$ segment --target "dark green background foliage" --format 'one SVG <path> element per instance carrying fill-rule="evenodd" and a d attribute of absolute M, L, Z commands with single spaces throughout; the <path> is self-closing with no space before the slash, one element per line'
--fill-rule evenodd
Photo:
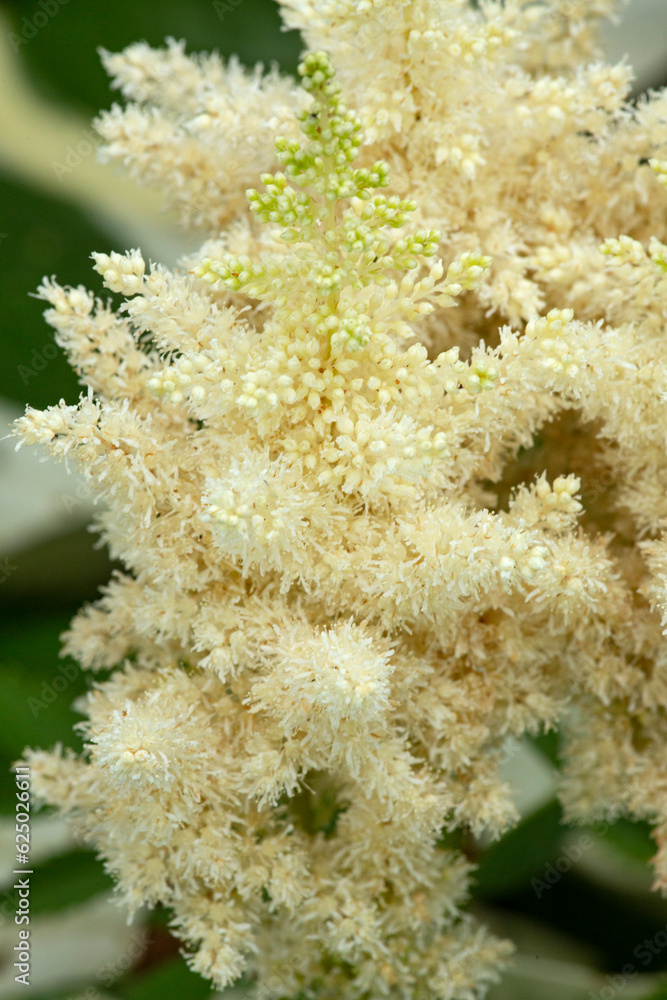
<path fill-rule="evenodd" d="M 99 45 L 114 52 L 139 39 L 159 46 L 167 36 L 186 39 L 190 51 L 217 49 L 225 56 L 237 52 L 246 64 L 278 62 L 284 71 L 294 72 L 302 43 L 295 32 L 282 32 L 274 0 L 219 0 L 215 3 L 135 0 L 70 0 L 18 50 L 26 73 L 43 99 L 68 107 L 89 119 L 114 99 L 97 53 Z M 70 705 L 86 688 L 87 680 L 73 662 L 59 659 L 59 636 L 82 601 L 94 599 L 98 585 L 108 578 L 111 566 L 88 533 L 75 531 L 12 557 L 17 568 L 0 588 L 2 643 L 0 647 L 0 772 L 5 774 L 27 745 L 50 748 L 58 741 L 77 748 L 81 742 L 71 728 L 79 717 Z M 0 335 L 3 363 L 0 367 L 0 397 L 41 408 L 62 398 L 75 403 L 80 389 L 60 353 L 28 378 L 25 372 L 51 342 L 51 332 L 41 319 L 42 304 L 29 297 L 45 274 L 55 274 L 62 283 L 100 288 L 90 266 L 90 250 L 112 248 L 115 237 L 76 206 L 36 189 L 19 176 L 0 173 Z M 667 925 L 667 906 L 656 894 L 627 892 L 617 879 L 606 886 L 575 867 L 538 898 L 531 880 L 543 879 L 548 866 L 561 858 L 567 829 L 555 800 L 536 811 L 498 843 L 485 848 L 458 834 L 456 841 L 479 865 L 472 904 L 495 916 L 496 929 L 503 930 L 503 915 L 521 916 L 592 947 L 598 968 L 611 973 L 632 961 L 633 947 Z M 148 954 L 113 987 L 113 994 L 126 1000 L 150 1000 L 173 996 L 183 1000 L 195 1000 L 208 994 L 207 984 L 188 971 L 166 929 L 167 916 L 159 911 L 152 917 Z M 80 902 L 108 888 L 110 880 L 92 853 L 81 850 L 54 857 L 37 868 L 33 878 L 35 915 Z M 622 821 L 606 832 L 603 840 L 631 863 L 648 861 L 653 846 L 645 826 Z M 30 34 L 24 26 L 40 8 L 38 3 L 8 0 L 0 4 L 17 37 Z M 0 782 L 0 812 L 13 813 L 13 784 L 8 776 Z M 558 757 L 557 733 L 536 740 L 539 751 L 554 762 Z M 667 968 L 667 949 L 651 962 L 651 974 Z M 49 996 L 53 1000 L 75 996 L 71 990 Z M 10 103 L 12 94 L 4 93 L 0 100 Z M 652 998 L 667 997 L 660 989 Z"/>

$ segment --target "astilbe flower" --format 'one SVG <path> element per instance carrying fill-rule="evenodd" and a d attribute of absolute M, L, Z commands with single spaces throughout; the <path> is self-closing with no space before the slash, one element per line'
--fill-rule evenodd
<path fill-rule="evenodd" d="M 482 994 L 509 951 L 463 912 L 470 866 L 441 836 L 456 827 L 498 835 L 518 817 L 499 769 L 505 740 L 560 725 L 567 748 L 560 795 L 572 821 L 627 814 L 656 822 L 658 884 L 667 885 L 667 658 L 662 629 L 667 619 L 667 359 L 662 328 L 667 302 L 667 99 L 662 92 L 628 106 L 629 68 L 596 62 L 594 22 L 615 6 L 610 2 L 480 2 L 475 9 L 460 0 L 283 0 L 287 25 L 301 27 L 311 51 L 300 67 L 303 87 L 186 53 L 175 41 L 158 53 L 141 44 L 104 60 L 131 104 L 102 116 L 108 156 L 122 157 L 139 179 L 162 184 L 187 221 L 209 230 L 202 252 L 175 271 L 145 264 L 139 251 L 92 255 L 108 289 L 124 298 L 116 311 L 86 291 L 43 282 L 48 319 L 87 389 L 78 405 L 28 411 L 14 429 L 21 440 L 76 459 L 102 503 L 96 527 L 124 568 L 66 632 L 65 650 L 90 670 L 117 668 L 86 697 L 86 754 L 29 751 L 34 787 L 102 854 L 127 905 L 167 905 L 193 967 L 221 987 L 245 972 L 254 996 L 468 998 Z"/>

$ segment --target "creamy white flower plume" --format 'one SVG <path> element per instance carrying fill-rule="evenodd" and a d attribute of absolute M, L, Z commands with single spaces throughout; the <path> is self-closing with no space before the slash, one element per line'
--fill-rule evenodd
<path fill-rule="evenodd" d="M 46 278 L 40 289 L 47 317 L 86 390 L 78 405 L 28 411 L 14 428 L 19 440 L 80 464 L 99 503 L 97 529 L 123 568 L 65 634 L 66 651 L 90 670 L 113 669 L 85 700 L 84 755 L 30 751 L 34 793 L 59 807 L 104 859 L 127 906 L 168 906 L 193 968 L 222 988 L 245 973 L 253 1000 L 308 996 L 322 1000 L 471 1000 L 482 996 L 510 952 L 463 911 L 471 865 L 461 853 L 442 846 L 443 828 L 498 837 L 518 816 L 499 766 L 506 740 L 560 725 L 567 758 L 560 793 L 570 819 L 626 814 L 656 823 L 658 883 L 667 887 L 667 650 L 667 426 L 664 318 L 667 308 L 667 96 L 658 92 L 627 108 L 631 71 L 599 62 L 594 28 L 615 6 L 612 0 L 496 3 L 455 0 L 281 0 L 286 23 L 302 30 L 312 50 L 299 67 L 303 85 L 211 56 L 192 57 L 174 40 L 156 52 L 142 42 L 104 60 L 129 104 L 102 116 L 107 156 L 122 158 L 139 180 L 159 185 L 187 223 L 207 230 L 206 244 L 174 271 L 145 263 L 139 250 L 92 255 L 116 306 Z"/>

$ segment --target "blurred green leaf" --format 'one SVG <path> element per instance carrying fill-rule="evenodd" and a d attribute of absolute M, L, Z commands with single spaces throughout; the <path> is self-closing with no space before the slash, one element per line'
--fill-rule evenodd
<path fill-rule="evenodd" d="M 643 998 L 643 1000 L 667 1000 L 667 978 L 658 987 L 658 988 L 652 991 Z"/>
<path fill-rule="evenodd" d="M 541 733 L 537 736 L 527 738 L 546 758 L 552 764 L 558 768 L 560 761 L 559 757 L 560 751 L 560 735 L 558 730 L 551 730 L 548 732 Z"/>
<path fill-rule="evenodd" d="M 261 61 L 268 65 L 275 60 L 288 72 L 294 72 L 303 45 L 297 32 L 282 33 L 278 7 L 274 0 L 239 0 L 186 4 L 179 0 L 163 0 L 159 5 L 139 3 L 134 0 L 88 0 L 84 3 L 58 1 L 63 5 L 40 30 L 35 31 L 31 26 L 32 15 L 39 10 L 37 3 L 23 0 L 5 0 L 3 7 L 11 15 L 14 43 L 36 86 L 48 99 L 64 101 L 89 115 L 111 104 L 107 75 L 101 66 L 97 50 L 100 46 L 116 52 L 132 43 L 143 40 L 154 46 L 162 45 L 167 36 L 186 39 L 188 51 L 210 51 L 215 48 L 225 57 L 235 53 L 249 66 Z"/>
<path fill-rule="evenodd" d="M 147 920 L 148 925 L 162 929 L 168 927 L 172 916 L 171 911 L 162 904 L 158 902 L 149 912 Z"/>
<path fill-rule="evenodd" d="M 542 877 L 546 863 L 556 855 L 565 831 L 562 822 L 562 811 L 558 802 L 553 800 L 527 817 L 515 828 L 509 832 L 485 851 L 474 874 L 474 895 L 492 898 L 505 895 L 528 887 L 531 877 Z"/>
<path fill-rule="evenodd" d="M 174 958 L 150 970 L 140 977 L 135 975 L 114 987 L 114 992 L 124 1000 L 163 1000 L 167 997 L 176 997 L 180 1000 L 199 1000 L 211 994 L 211 983 L 189 969 L 183 958 Z"/>
<path fill-rule="evenodd" d="M 649 862 L 656 852 L 656 845 L 651 836 L 651 826 L 645 822 L 635 821 L 622 817 L 617 820 L 612 824 L 604 835 L 604 839 L 614 847 L 628 857 L 643 864 Z"/>
<path fill-rule="evenodd" d="M 96 536 L 84 528 L 75 531 L 59 534 L 10 558 L 16 568 L 3 585 L 3 608 L 2 617 L 7 617 L 8 609 L 26 614 L 36 607 L 65 608 L 73 616 L 78 607 L 87 600 L 96 600 L 99 586 L 109 580 L 113 566 L 105 549 L 95 548 Z"/>
<path fill-rule="evenodd" d="M 87 680 L 74 661 L 60 659 L 58 655 L 61 645 L 59 636 L 69 623 L 70 615 L 27 617 L 15 623 L 3 622 L 3 641 L 0 650 L 0 763 L 3 777 L 0 781 L 0 812 L 8 815 L 14 812 L 14 787 L 9 772 L 10 764 L 21 756 L 26 746 L 50 747 L 59 740 L 66 741 L 69 746 L 80 749 L 83 742 L 71 728 L 81 718 L 71 708 L 72 701 L 87 689 Z"/>
<path fill-rule="evenodd" d="M 62 284 L 91 284 L 92 267 L 89 255 L 94 249 L 108 245 L 109 235 L 93 224 L 74 206 L 40 194 L 14 179 L 0 176 L 0 298 L 3 305 L 0 332 L 4 361 L 0 369 L 0 395 L 14 400 L 23 406 L 28 402 L 39 409 L 54 404 L 62 397 L 69 403 L 76 403 L 81 389 L 61 350 L 54 345 L 53 332 L 41 316 L 46 305 L 31 297 L 44 275 L 51 275 L 56 271 Z"/>
<path fill-rule="evenodd" d="M 35 868 L 30 880 L 30 898 L 31 916 L 62 909 L 86 901 L 99 894 L 110 891 L 113 887 L 113 881 L 105 872 L 102 865 L 93 852 L 80 850 L 54 856 Z"/>

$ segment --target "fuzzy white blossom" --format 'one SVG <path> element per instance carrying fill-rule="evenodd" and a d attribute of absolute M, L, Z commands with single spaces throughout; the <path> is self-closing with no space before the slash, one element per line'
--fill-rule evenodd
<path fill-rule="evenodd" d="M 207 230 L 206 243 L 176 271 L 145 263 L 140 251 L 92 255 L 115 305 L 45 279 L 46 316 L 86 389 L 78 405 L 27 411 L 14 430 L 21 441 L 78 461 L 100 501 L 97 528 L 124 570 L 71 623 L 64 649 L 89 670 L 114 669 L 85 699 L 85 754 L 30 751 L 34 791 L 61 810 L 104 858 L 128 907 L 163 903 L 195 969 L 221 988 L 245 973 L 255 1000 L 287 997 L 418 1000 L 468 1000 L 482 996 L 511 951 L 464 912 L 470 865 L 461 853 L 443 846 L 443 829 L 498 836 L 518 818 L 500 767 L 505 740 L 561 726 L 566 749 L 560 796 L 572 821 L 626 814 L 656 823 L 658 884 L 667 887 L 667 360 L 663 325 L 667 302 L 667 96 L 656 92 L 629 108 L 630 69 L 602 64 L 596 45 L 597 22 L 616 8 L 613 1 L 280 0 L 287 26 L 301 28 L 309 50 L 300 67 L 302 85 L 210 56 L 192 57 L 173 39 L 158 52 L 141 43 L 103 60 L 128 102 L 101 117 L 106 156 L 123 160 L 137 179 L 159 185 L 187 223 Z"/>

